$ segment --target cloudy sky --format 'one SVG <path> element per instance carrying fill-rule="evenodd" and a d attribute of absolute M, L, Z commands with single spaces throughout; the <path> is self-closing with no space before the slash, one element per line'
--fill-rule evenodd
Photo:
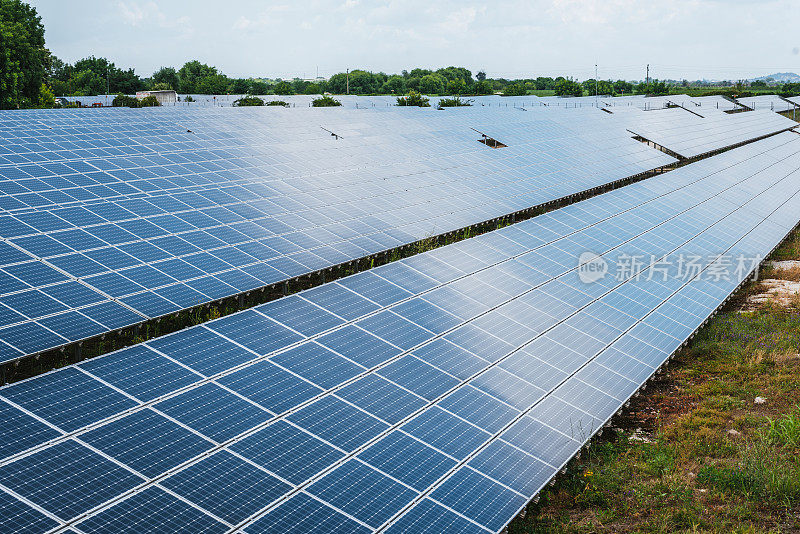
<path fill-rule="evenodd" d="M 312 0 L 308 1 L 204 0 L 28 0 L 43 17 L 48 48 L 60 58 L 71 62 L 89 55 L 106 56 L 123 68 L 133 67 L 143 77 L 164 65 L 180 67 L 186 60 L 199 59 L 234 77 L 300 77 L 327 76 L 350 67 L 391 73 L 414 67 L 466 66 L 475 72 L 483 68 L 490 77 L 523 77 L 566 74 L 582 79 L 593 77 L 596 63 L 601 78 L 644 79 L 646 63 L 651 63 L 651 76 L 659 78 L 739 79 L 780 72 L 800 72 L 800 0 L 499 0 L 494 2 L 465 0 Z"/>

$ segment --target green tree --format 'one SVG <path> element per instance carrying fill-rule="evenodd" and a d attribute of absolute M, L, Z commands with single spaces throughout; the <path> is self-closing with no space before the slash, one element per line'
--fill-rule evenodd
<path fill-rule="evenodd" d="M 40 90 L 38 97 L 38 106 L 44 108 L 51 108 L 55 106 L 55 97 L 52 91 L 47 86 L 45 83 L 41 83 Z"/>
<path fill-rule="evenodd" d="M 517 82 L 518 83 L 511 84 L 507 86 L 503 89 L 503 96 L 525 96 L 527 93 L 527 89 L 523 83 Z"/>
<path fill-rule="evenodd" d="M 395 94 L 403 94 L 405 91 L 405 87 L 406 83 L 404 78 L 402 76 L 394 75 L 393 76 L 389 76 L 382 86 L 381 92 L 388 94 L 392 93 Z"/>
<path fill-rule="evenodd" d="M 491 82 L 487 80 L 483 80 L 476 83 L 473 87 L 473 92 L 477 95 L 488 95 L 493 94 L 494 90 Z"/>
<path fill-rule="evenodd" d="M 178 72 L 179 82 L 179 91 L 183 93 L 198 93 L 197 87 L 202 79 L 213 76 L 218 74 L 217 68 L 201 63 L 197 59 L 184 64 Z"/>
<path fill-rule="evenodd" d="M 231 81 L 230 91 L 234 94 L 247 94 L 250 92 L 251 84 L 249 80 L 241 78 L 236 78 Z"/>
<path fill-rule="evenodd" d="M 159 83 L 151 83 L 150 88 L 150 90 L 155 91 L 159 91 L 174 90 L 172 86 L 166 83 L 162 82 L 157 82 Z"/>
<path fill-rule="evenodd" d="M 560 77 L 555 84 L 555 94 L 558 96 L 582 96 L 583 90 L 582 85 L 573 80 Z"/>
<path fill-rule="evenodd" d="M 482 82 L 486 80 L 486 73 L 482 70 L 476 74 L 476 78 L 478 82 Z"/>
<path fill-rule="evenodd" d="M 334 107 L 342 105 L 340 101 L 336 100 L 328 95 L 326 95 L 312 100 L 312 107 Z"/>
<path fill-rule="evenodd" d="M 138 102 L 138 107 L 156 107 L 161 105 L 158 100 L 155 96 L 151 95 L 145 97 Z"/>
<path fill-rule="evenodd" d="M 44 28 L 35 8 L 19 0 L 0 0 L 0 109 L 6 109 L 29 105 L 38 101 L 41 87 L 48 70 L 50 53 L 45 47 Z"/>
<path fill-rule="evenodd" d="M 273 93 L 279 95 L 290 95 L 294 94 L 294 89 L 291 83 L 287 81 L 280 81 L 273 86 Z"/>
<path fill-rule="evenodd" d="M 230 79 L 226 76 L 222 74 L 213 74 L 202 78 L 198 81 L 195 87 L 197 93 L 202 94 L 225 94 L 229 92 L 231 83 Z"/>
<path fill-rule="evenodd" d="M 262 95 L 267 94 L 269 90 L 268 85 L 264 82 L 260 80 L 252 80 L 250 87 L 250 93 L 254 95 Z"/>
<path fill-rule="evenodd" d="M 179 90 L 180 86 L 180 80 L 177 71 L 172 67 L 162 67 L 151 76 L 151 89 L 153 89 L 156 84 L 161 84 L 165 85 L 170 89 Z"/>
<path fill-rule="evenodd" d="M 233 106 L 239 107 L 254 106 L 263 106 L 265 105 L 264 101 L 260 98 L 250 95 L 246 95 L 238 99 L 233 102 Z"/>
<path fill-rule="evenodd" d="M 428 74 L 421 77 L 419 84 L 419 92 L 425 94 L 444 94 L 446 85 L 446 79 L 439 74 Z"/>
<path fill-rule="evenodd" d="M 447 88 L 447 93 L 451 95 L 460 95 L 464 94 L 468 91 L 468 87 L 463 79 L 453 79 L 448 81 Z"/>
<path fill-rule="evenodd" d="M 114 63 L 105 58 L 98 58 L 90 56 L 76 62 L 72 68 L 76 72 L 91 71 L 94 76 L 90 78 L 93 82 L 96 78 L 102 80 L 102 87 L 94 85 L 79 85 L 73 79 L 73 91 L 88 95 L 104 94 L 105 92 L 132 94 L 139 90 L 144 89 L 145 83 L 135 74 L 134 69 L 123 70 L 116 67 Z"/>
<path fill-rule="evenodd" d="M 430 107 L 429 99 L 423 96 L 419 93 L 412 90 L 404 97 L 397 97 L 397 105 L 401 106 Z"/>

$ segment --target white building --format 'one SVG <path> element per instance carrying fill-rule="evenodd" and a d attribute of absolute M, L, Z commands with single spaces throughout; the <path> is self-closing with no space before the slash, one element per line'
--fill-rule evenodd
<path fill-rule="evenodd" d="M 161 105 L 169 104 L 173 104 L 177 102 L 177 95 L 176 91 L 172 90 L 154 90 L 152 91 L 138 91 L 136 94 L 136 98 L 140 100 L 148 96 L 155 96 L 158 101 Z"/>

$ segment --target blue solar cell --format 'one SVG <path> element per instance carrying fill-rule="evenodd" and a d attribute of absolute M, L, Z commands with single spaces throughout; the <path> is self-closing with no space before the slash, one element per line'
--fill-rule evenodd
<path fill-rule="evenodd" d="M 97 358 L 81 363 L 79 367 L 108 383 L 145 402 L 149 401 L 182 388 L 199 381 L 202 377 L 156 353 L 145 345 L 140 344 Z"/>
<path fill-rule="evenodd" d="M 460 388 L 441 401 L 439 405 L 472 423 L 493 433 L 498 431 L 514 419 L 518 411 L 503 403 L 469 386 Z"/>
<path fill-rule="evenodd" d="M 527 498 L 520 495 L 498 484 L 466 467 L 463 467 L 441 484 L 431 495 L 433 499 L 494 531 L 499 531 L 512 516 L 527 502 Z"/>
<path fill-rule="evenodd" d="M 0 458 L 4 458 L 59 437 L 61 433 L 57 431 L 17 408 L 10 405 L 4 401 L 0 401 L 0 418 L 3 422 L 3 440 L 0 444 Z"/>
<path fill-rule="evenodd" d="M 408 512 L 388 527 L 385 532 L 393 534 L 401 533 L 408 534 L 436 534 L 444 532 L 451 534 L 484 534 L 486 530 L 427 498 L 419 502 Z"/>
<path fill-rule="evenodd" d="M 297 334 L 254 311 L 249 310 L 244 312 L 221 319 L 208 324 L 208 328 L 229 338 L 261 355 L 267 354 L 273 351 L 299 341 L 304 338 Z"/>
<path fill-rule="evenodd" d="M 294 496 L 247 527 L 247 532 L 251 534 L 265 534 L 277 532 L 289 534 L 305 534 L 309 532 L 326 532 L 332 534 L 369 534 L 370 529 L 306 494 L 301 493 Z"/>
<path fill-rule="evenodd" d="M 380 277 L 370 272 L 365 272 L 351 276 L 339 281 L 340 284 L 381 306 L 387 306 L 409 297 L 413 294 Z"/>
<path fill-rule="evenodd" d="M 394 356 L 400 354 L 401 350 L 385 342 L 371 334 L 361 329 L 351 325 L 334 331 L 321 337 L 317 341 L 321 344 L 365 367 L 369 368 L 384 362 Z"/>
<path fill-rule="evenodd" d="M 411 323 L 407 320 L 387 310 L 361 320 L 356 323 L 358 326 L 390 343 L 394 344 L 404 350 L 410 349 L 430 339 L 434 336 L 431 332 Z"/>
<path fill-rule="evenodd" d="M 80 436 L 83 441 L 148 477 L 152 478 L 210 449 L 214 444 L 149 409 L 144 409 L 94 429 Z"/>
<path fill-rule="evenodd" d="M 137 403 L 130 399 L 74 368 L 70 367 L 38 377 L 34 380 L 17 383 L 0 390 L 1 395 L 66 431 L 73 431 L 133 407 Z"/>
<path fill-rule="evenodd" d="M 283 367 L 325 389 L 331 388 L 356 376 L 366 370 L 314 342 L 309 342 L 276 355 L 271 358 L 272 362 Z"/>
<path fill-rule="evenodd" d="M 467 464 L 482 473 L 526 496 L 532 496 L 542 487 L 546 484 L 555 473 L 557 469 L 501 441 L 493 441 Z"/>
<path fill-rule="evenodd" d="M 50 284 L 67 280 L 67 277 L 55 269 L 38 261 L 34 261 L 3 267 L 4 271 L 11 275 L 16 277 L 31 286 L 40 286 Z"/>
<path fill-rule="evenodd" d="M 70 248 L 60 243 L 47 235 L 40 234 L 31 236 L 14 239 L 13 243 L 34 255 L 41 258 L 72 252 Z M 16 261 L 22 261 L 31 259 L 22 253 L 22 257 L 18 257 Z"/>
<path fill-rule="evenodd" d="M 426 405 L 425 400 L 395 385 L 388 381 L 374 375 L 368 375 L 337 391 L 337 395 L 371 414 L 392 424 L 400 421 Z"/>
<path fill-rule="evenodd" d="M 35 290 L 31 290 L 2 297 L 2 303 L 14 310 L 25 315 L 30 318 L 34 318 L 52 314 L 66 310 L 67 307 L 39 291 Z"/>
<path fill-rule="evenodd" d="M 331 465 L 343 457 L 343 453 L 306 432 L 284 421 L 277 421 L 261 430 L 232 444 L 229 449 L 237 453 L 294 484 L 299 484 Z"/>
<path fill-rule="evenodd" d="M 461 380 L 468 378 L 487 366 L 488 362 L 472 354 L 442 337 L 420 347 L 413 352 L 416 357 Z"/>
<path fill-rule="evenodd" d="M 104 302 L 81 309 L 81 313 L 104 325 L 108 330 L 113 330 L 142 322 L 144 318 L 132 311 L 116 302 L 110 301 Z"/>
<path fill-rule="evenodd" d="M 157 487 L 150 487 L 80 522 L 78 526 L 86 534 L 135 534 L 160 531 L 176 533 L 197 534 L 221 534 L 228 531 L 228 526 Z M 143 515 L 142 510 L 148 510 Z"/>
<path fill-rule="evenodd" d="M 6 265 L 30 260 L 32 258 L 23 252 L 5 242 L 0 242 L 0 265 Z"/>
<path fill-rule="evenodd" d="M 102 334 L 107 331 L 106 327 L 75 311 L 71 311 L 40 319 L 38 322 L 43 326 L 56 333 L 69 341 L 78 341 Z"/>
<path fill-rule="evenodd" d="M 40 290 L 70 307 L 77 307 L 95 303 L 105 300 L 103 296 L 84 285 L 77 282 L 68 282 L 43 288 Z"/>
<path fill-rule="evenodd" d="M 432 400 L 444 394 L 451 389 L 459 385 L 459 380 L 410 355 L 406 355 L 378 371 L 378 374 L 427 399 Z"/>
<path fill-rule="evenodd" d="M 167 478 L 162 485 L 220 518 L 232 524 L 237 524 L 270 504 L 291 488 L 288 484 L 223 450 Z"/>
<path fill-rule="evenodd" d="M 218 442 L 224 442 L 270 419 L 271 415 L 265 410 L 213 384 L 206 384 L 181 394 L 167 399 L 156 404 L 155 408 L 187 426 Z"/>
<path fill-rule="evenodd" d="M 320 399 L 315 402 L 288 416 L 290 421 L 311 432 L 337 447 L 346 450 L 353 450 L 375 437 L 389 427 L 386 424 L 337 398 L 327 396 Z"/>
<path fill-rule="evenodd" d="M 149 291 L 121 298 L 121 302 L 148 317 L 154 318 L 181 310 L 181 307 Z"/>
<path fill-rule="evenodd" d="M 67 440 L 0 467 L 0 483 L 11 489 L 27 499 L 64 520 L 70 519 L 140 484 L 143 479 L 111 461 L 72 440 Z M 81 495 L 80 499 L 73 498 L 77 494 Z"/>
<path fill-rule="evenodd" d="M 12 496 L 4 492 L 0 492 L 0 515 L 3 519 L 3 531 L 9 534 L 41 534 L 55 528 L 59 523 L 41 512 L 23 503 Z"/>
<path fill-rule="evenodd" d="M 0 330 L 0 339 L 25 354 L 32 354 L 54 348 L 69 341 L 58 335 L 35 323 L 23 323 L 12 326 Z"/>
<path fill-rule="evenodd" d="M 326 501 L 371 526 L 376 528 L 389 519 L 417 496 L 416 492 L 356 460 L 350 460 L 309 487 L 308 492 Z"/>
<path fill-rule="evenodd" d="M 296 295 L 292 295 L 257 307 L 255 309 L 305 336 L 314 335 L 344 323 L 343 320 L 304 300 Z"/>
<path fill-rule="evenodd" d="M 455 466 L 457 462 L 415 439 L 399 431 L 395 431 L 390 433 L 358 455 L 359 458 L 387 474 L 412 487 L 419 491 L 423 491 L 443 476 Z"/>
<path fill-rule="evenodd" d="M 220 378 L 218 382 L 277 414 L 282 413 L 312 398 L 322 392 L 321 389 L 282 369 L 269 362 L 262 361 L 236 372 Z"/>
<path fill-rule="evenodd" d="M 425 411 L 401 427 L 406 432 L 439 450 L 461 460 L 490 438 L 490 434 L 472 425 L 437 407 Z"/>

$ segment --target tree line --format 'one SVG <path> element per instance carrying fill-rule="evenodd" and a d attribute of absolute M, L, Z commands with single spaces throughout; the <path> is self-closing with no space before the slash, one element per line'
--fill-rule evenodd
<path fill-rule="evenodd" d="M 107 58 L 90 56 L 70 64 L 54 56 L 45 46 L 45 31 L 36 9 L 21 0 L 0 0 L 0 108 L 51 107 L 55 104 L 54 96 L 90 96 L 102 94 L 118 94 L 129 95 L 141 90 L 171 89 L 183 94 L 291 95 L 300 94 L 407 95 L 411 93 L 458 96 L 500 94 L 507 96 L 519 96 L 545 91 L 561 96 L 646 94 L 659 95 L 687 86 L 688 82 L 668 82 L 656 80 L 638 83 L 621 80 L 588 80 L 580 82 L 569 77 L 542 77 L 519 79 L 489 78 L 483 70 L 473 74 L 468 68 L 452 66 L 436 69 L 416 68 L 393 74 L 357 69 L 334 74 L 329 79 L 291 80 L 229 77 L 216 68 L 196 60 L 189 61 L 179 68 L 168 66 L 162 67 L 148 77 L 142 77 L 132 68 L 120 68 Z M 785 96 L 800 93 L 800 85 L 787 84 L 775 90 Z M 745 96 L 737 85 L 738 96 Z M 758 81 L 749 85 L 755 88 Z"/>

